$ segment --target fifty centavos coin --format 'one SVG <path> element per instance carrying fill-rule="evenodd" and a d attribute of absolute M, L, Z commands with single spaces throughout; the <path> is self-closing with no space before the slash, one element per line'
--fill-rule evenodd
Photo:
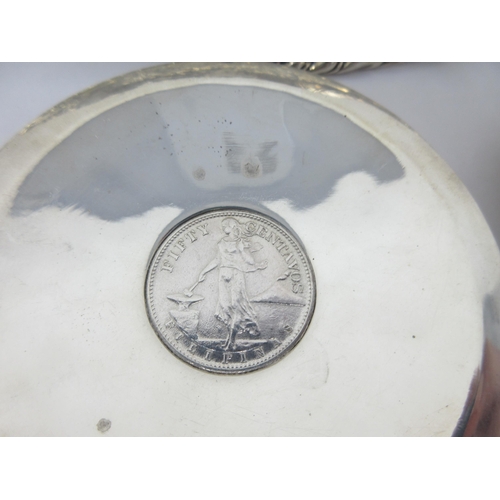
<path fill-rule="evenodd" d="M 305 333 L 313 313 L 315 302 L 315 283 L 312 267 L 301 244 L 295 236 L 281 224 L 267 215 L 244 209 L 231 208 L 201 212 L 176 225 L 160 243 L 151 261 L 147 274 L 145 290 L 147 310 L 151 323 L 162 342 L 176 355 L 193 366 L 209 371 L 221 373 L 243 373 L 264 367 L 276 361 L 292 349 Z"/>

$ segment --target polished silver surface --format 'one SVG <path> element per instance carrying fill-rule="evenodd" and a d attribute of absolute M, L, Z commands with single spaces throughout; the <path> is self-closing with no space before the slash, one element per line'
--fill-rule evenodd
<path fill-rule="evenodd" d="M 254 211 L 235 209 L 219 209 L 192 216 L 169 232 L 155 254 L 150 265 L 145 290 L 149 318 L 159 337 L 174 354 L 196 367 L 219 373 L 243 373 L 267 366 L 286 354 L 300 339 L 308 326 L 314 309 L 314 279 L 312 269 L 304 251 L 298 242 L 286 228 L 268 216 Z"/>
<path fill-rule="evenodd" d="M 112 423 L 104 435 L 438 435 L 498 433 L 496 370 L 500 254 L 489 229 L 472 198 L 444 162 L 416 134 L 389 113 L 345 88 L 310 74 L 272 65 L 181 64 L 152 68 L 107 82 L 68 100 L 41 117 L 0 151 L 0 327 L 0 431 L 6 435 L 101 435 L 95 424 L 103 419 Z M 265 369 L 232 377 L 196 369 L 173 356 L 162 345 L 151 326 L 144 303 L 144 285 L 152 250 L 166 226 L 177 224 L 196 213 L 228 207 L 247 207 L 273 218 L 301 239 L 315 269 L 317 300 L 307 332 L 290 353 Z M 201 293 L 221 271 L 213 268 L 198 285 L 201 272 L 214 260 L 214 246 L 207 246 L 205 254 L 166 295 L 204 296 L 186 309 L 201 308 L 204 300 L 218 301 L 219 289 Z M 163 296 L 164 316 L 187 304 Z M 254 262 L 266 267 L 255 273 L 272 272 L 270 259 L 255 253 Z M 224 239 L 221 220 L 215 240 Z M 234 348 L 243 340 L 238 328 Z M 231 340 L 228 327 L 220 339 Z"/>

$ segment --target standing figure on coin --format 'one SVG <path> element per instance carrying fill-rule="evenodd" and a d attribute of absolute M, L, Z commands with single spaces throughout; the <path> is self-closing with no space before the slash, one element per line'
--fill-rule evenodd
<path fill-rule="evenodd" d="M 260 243 L 251 242 L 245 229 L 235 218 L 229 217 L 221 221 L 222 230 L 225 235 L 218 243 L 218 255 L 204 268 L 199 277 L 198 283 L 204 281 L 206 274 L 219 267 L 219 294 L 215 317 L 229 328 L 229 335 L 223 349 L 234 349 L 236 335 L 244 333 L 254 336 L 260 335 L 256 314 L 247 295 L 245 274 L 264 269 L 268 266 L 267 261 L 256 262 L 252 254 L 263 247 Z"/>

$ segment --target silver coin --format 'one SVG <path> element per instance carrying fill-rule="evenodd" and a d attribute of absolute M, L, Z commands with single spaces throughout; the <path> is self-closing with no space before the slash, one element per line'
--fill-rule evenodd
<path fill-rule="evenodd" d="M 249 210 L 224 208 L 199 213 L 181 222 L 169 231 L 156 250 L 148 268 L 145 291 L 148 314 L 152 325 L 162 341 L 174 354 L 195 367 L 218 373 L 242 373 L 255 370 L 273 363 L 292 349 L 305 333 L 313 313 L 315 301 L 315 283 L 312 267 L 298 238 L 282 224 L 267 215 Z"/>

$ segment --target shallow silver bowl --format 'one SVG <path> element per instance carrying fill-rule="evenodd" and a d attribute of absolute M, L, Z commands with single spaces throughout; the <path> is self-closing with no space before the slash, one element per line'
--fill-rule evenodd
<path fill-rule="evenodd" d="M 151 68 L 114 79 L 69 99 L 41 117 L 0 151 L 0 328 L 0 432 L 9 435 L 234 435 L 499 435 L 497 409 L 500 254 L 484 218 L 463 185 L 428 145 L 396 118 L 359 95 L 319 77 L 272 65 L 177 64 Z M 214 206 L 242 206 L 275 214 L 298 234 L 313 265 L 317 283 L 316 308 L 307 332 L 297 346 L 276 364 L 246 375 L 226 376 L 199 371 L 177 359 L 161 345 L 149 323 L 143 297 L 148 258 L 157 238 L 175 218 Z"/>

